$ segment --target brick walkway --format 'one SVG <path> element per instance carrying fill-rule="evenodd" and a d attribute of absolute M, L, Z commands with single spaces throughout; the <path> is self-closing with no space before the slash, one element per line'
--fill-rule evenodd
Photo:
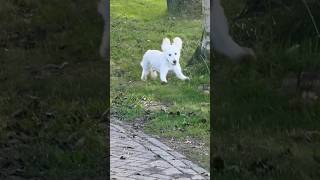
<path fill-rule="evenodd" d="M 159 179 L 163 180 L 168 179 L 209 179 L 209 173 L 204 169 L 194 164 L 185 157 L 157 140 L 139 131 L 133 129 L 129 126 L 117 121 L 113 120 L 110 126 L 111 143 L 110 141 L 111 147 L 110 157 L 111 163 L 111 179 L 124 180 L 129 180 L 133 179 L 142 180 L 150 180 Z"/>

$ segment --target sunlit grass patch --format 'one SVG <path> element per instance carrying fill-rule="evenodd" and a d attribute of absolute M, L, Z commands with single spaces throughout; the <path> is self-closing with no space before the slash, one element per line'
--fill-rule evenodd
<path fill-rule="evenodd" d="M 166 16 L 167 13 L 166 8 L 166 2 L 161 0 L 125 0 L 123 1 L 111 0 L 110 4 L 111 12 L 111 18 L 113 18 L 117 16 L 124 17 L 131 19 L 147 21 L 147 20 L 151 20 Z"/>

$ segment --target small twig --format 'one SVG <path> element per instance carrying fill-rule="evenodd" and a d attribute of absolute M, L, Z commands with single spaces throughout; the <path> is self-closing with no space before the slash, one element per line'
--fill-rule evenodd
<path fill-rule="evenodd" d="M 320 38 L 320 34 L 316 24 L 314 18 L 310 9 L 306 1 L 307 0 L 302 0 L 308 12 L 313 24 L 317 34 L 318 38 Z"/>
<path fill-rule="evenodd" d="M 207 69 L 210 76 L 210 71 L 209 67 L 206 62 L 204 58 L 203 58 L 201 54 L 200 56 L 206 66 Z"/>
<path fill-rule="evenodd" d="M 57 69 L 62 70 L 67 64 L 68 66 L 68 62 L 64 62 L 60 65 L 52 64 L 48 64 L 42 67 L 42 69 Z"/>

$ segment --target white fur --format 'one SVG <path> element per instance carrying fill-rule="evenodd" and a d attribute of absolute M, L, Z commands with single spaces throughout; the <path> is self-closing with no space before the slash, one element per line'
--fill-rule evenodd
<path fill-rule="evenodd" d="M 182 40 L 178 37 L 177 37 L 173 39 L 173 43 L 171 44 L 169 39 L 168 38 L 164 38 L 161 46 L 162 52 L 157 50 L 149 50 L 145 53 L 141 62 L 142 70 L 141 80 L 147 80 L 147 77 L 150 73 L 150 75 L 154 80 L 157 76 L 157 72 L 161 73 L 160 74 L 160 80 L 163 82 L 167 83 L 167 81 L 166 77 L 169 71 L 173 71 L 179 79 L 183 80 L 190 79 L 182 73 L 182 70 L 179 62 L 180 58 L 180 54 L 182 47 Z"/>

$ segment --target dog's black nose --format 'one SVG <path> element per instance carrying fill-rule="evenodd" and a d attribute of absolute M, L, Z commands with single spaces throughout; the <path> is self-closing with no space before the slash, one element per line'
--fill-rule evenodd
<path fill-rule="evenodd" d="M 176 64 L 176 60 L 174 60 L 173 63 Z"/>

